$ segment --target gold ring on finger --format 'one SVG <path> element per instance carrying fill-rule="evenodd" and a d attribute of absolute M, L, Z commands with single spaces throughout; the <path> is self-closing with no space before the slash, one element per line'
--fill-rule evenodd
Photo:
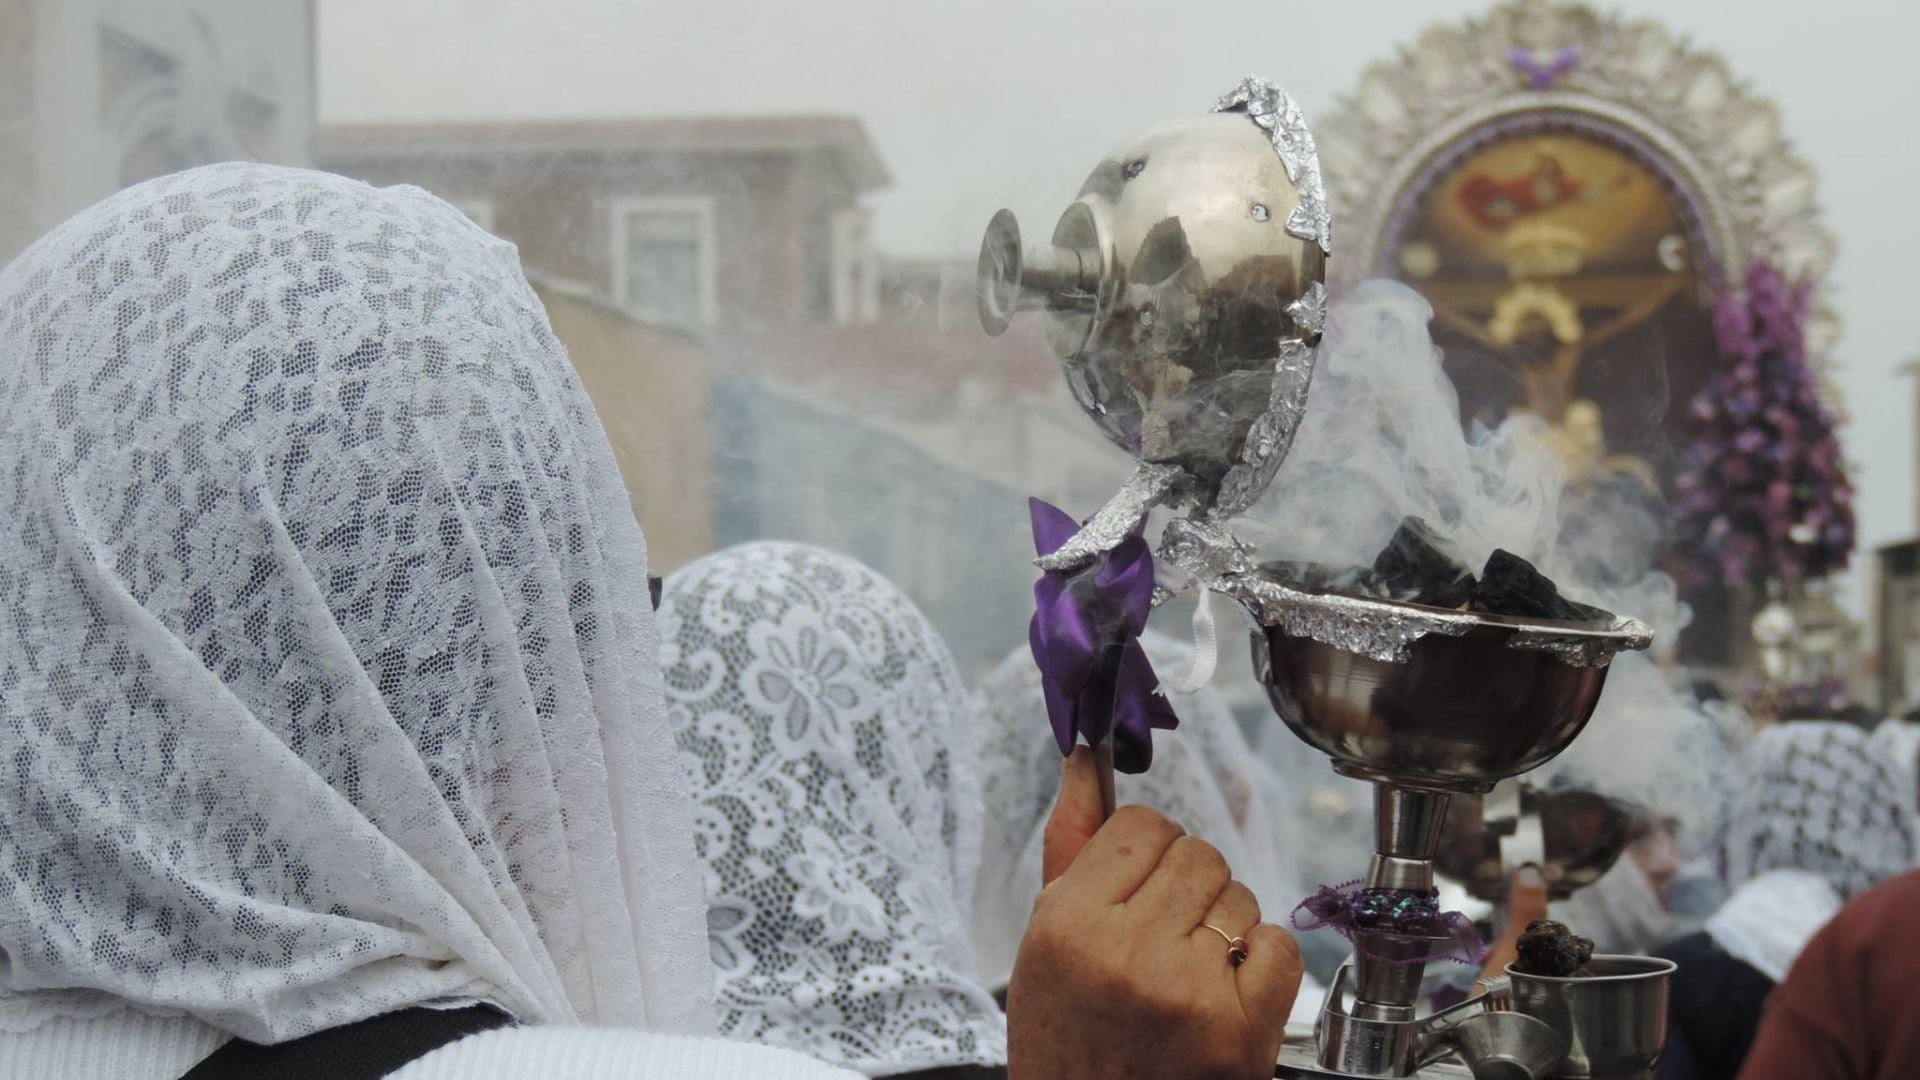
<path fill-rule="evenodd" d="M 1201 923 L 1203 927 L 1216 933 L 1228 944 L 1228 955 L 1231 966 L 1238 968 L 1249 956 L 1248 945 L 1244 937 L 1232 935 L 1210 923 Z"/>

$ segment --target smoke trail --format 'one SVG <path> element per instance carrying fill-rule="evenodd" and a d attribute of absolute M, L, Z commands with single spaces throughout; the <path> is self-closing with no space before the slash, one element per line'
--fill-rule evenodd
<path fill-rule="evenodd" d="M 1653 567 L 1668 534 L 1666 509 L 1654 492 L 1635 485 L 1594 484 L 1575 489 L 1547 426 L 1537 417 L 1518 415 L 1493 428 L 1462 428 L 1458 397 L 1427 328 L 1432 309 L 1415 291 L 1394 281 L 1372 281 L 1353 288 L 1332 310 L 1308 407 L 1293 448 L 1269 492 L 1236 528 L 1257 545 L 1261 558 L 1338 569 L 1368 567 L 1407 516 L 1424 518 L 1440 548 L 1477 570 L 1497 547 L 1527 558 L 1557 582 L 1564 596 L 1643 620 L 1655 628 L 1657 647 L 1669 650 L 1689 616 L 1671 579 Z M 1712 779 L 1725 752 L 1720 728 L 1645 655 L 1625 654 L 1616 660 L 1596 716 L 1574 746 L 1535 777 L 1538 782 L 1596 790 L 1689 823 L 1692 842 L 1709 840 L 1720 799 Z"/>

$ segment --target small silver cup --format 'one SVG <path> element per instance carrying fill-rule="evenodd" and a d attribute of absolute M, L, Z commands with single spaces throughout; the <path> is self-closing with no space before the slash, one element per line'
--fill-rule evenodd
<path fill-rule="evenodd" d="M 1629 955 L 1594 955 L 1587 968 L 1588 974 L 1575 977 L 1551 977 L 1527 974 L 1510 968 L 1515 1011 L 1547 1023 L 1565 1037 L 1569 1048 L 1559 1075 L 1567 1080 L 1651 1080 L 1667 1041 L 1669 981 L 1677 966 L 1669 960 Z"/>

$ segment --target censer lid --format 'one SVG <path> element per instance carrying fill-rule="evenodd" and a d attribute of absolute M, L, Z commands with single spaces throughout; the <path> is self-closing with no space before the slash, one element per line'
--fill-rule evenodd
<path fill-rule="evenodd" d="M 1325 312 L 1325 259 L 1331 247 L 1331 223 L 1313 139 L 1298 103 L 1265 79 L 1249 78 L 1217 102 L 1212 113 L 1157 125 L 1119 144 L 1097 164 L 1043 246 L 1028 250 L 1012 212 L 1001 210 L 989 224 L 979 252 L 977 304 L 983 328 L 997 336 L 1021 310 L 1039 310 L 1073 396 L 1104 436 L 1145 464 L 1179 469 L 1178 494 L 1212 515 L 1231 515 L 1249 508 L 1273 479 L 1303 414 Z"/>

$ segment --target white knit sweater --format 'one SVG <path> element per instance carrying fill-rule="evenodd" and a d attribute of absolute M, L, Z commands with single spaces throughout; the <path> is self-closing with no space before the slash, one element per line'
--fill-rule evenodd
<path fill-rule="evenodd" d="M 857 1080 L 857 1075 L 786 1050 L 713 1038 L 660 1035 L 622 1029 L 548 1026 L 497 1029 L 473 1035 L 441 1048 L 389 1075 L 392 1080 L 782 1080 Z M 125 1011 L 98 1018 L 53 1020 L 24 1033 L 0 1033 L 0 1079 L 17 1080 L 176 1080 L 225 1041 L 226 1034 L 189 1017 L 166 1018 Z"/>

